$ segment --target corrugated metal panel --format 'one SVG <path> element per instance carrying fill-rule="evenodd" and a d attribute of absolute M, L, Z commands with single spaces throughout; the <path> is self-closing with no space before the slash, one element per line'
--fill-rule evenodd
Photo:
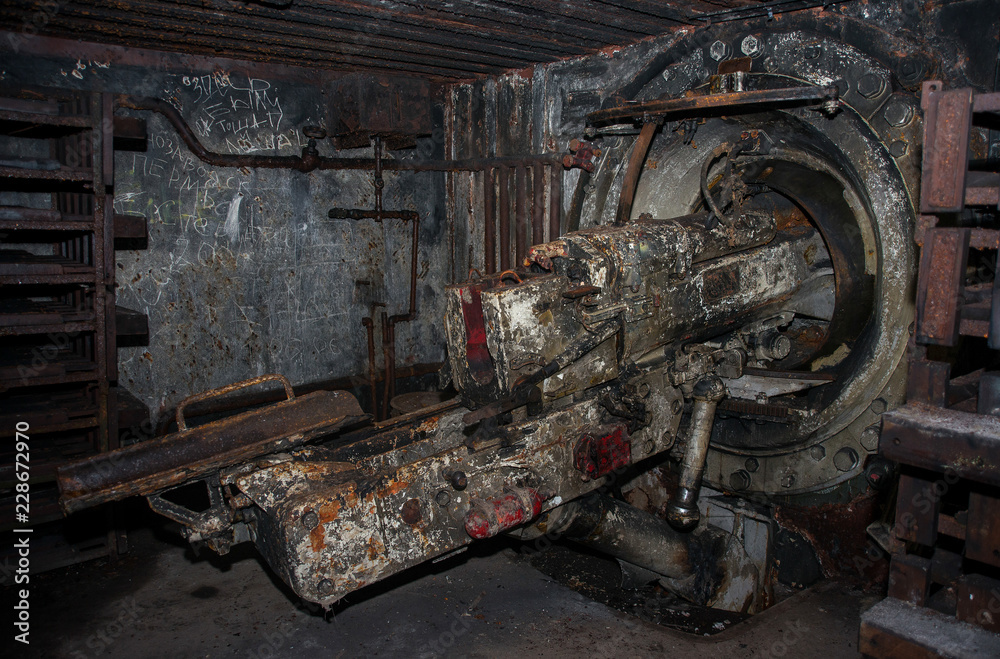
<path fill-rule="evenodd" d="M 0 5 L 0 29 L 138 47 L 335 70 L 360 70 L 416 74 L 442 80 L 468 79 L 597 51 L 612 45 L 624 45 L 689 24 L 736 19 L 825 4 L 819 0 L 677 0 L 467 0 L 348 0 L 333 2 L 302 0 L 99 0 L 92 2 L 38 2 L 34 0 L 8 0 Z"/>

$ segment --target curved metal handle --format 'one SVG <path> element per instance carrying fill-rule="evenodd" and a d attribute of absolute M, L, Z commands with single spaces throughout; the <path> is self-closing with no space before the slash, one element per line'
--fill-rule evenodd
<path fill-rule="evenodd" d="M 176 408 L 176 420 L 179 431 L 188 430 L 183 415 L 183 410 L 187 405 L 225 394 L 244 388 L 269 381 L 278 381 L 282 383 L 288 400 L 295 398 L 292 387 L 285 376 L 278 374 L 267 374 L 196 394 L 184 399 Z"/>
<path fill-rule="evenodd" d="M 500 273 L 500 282 L 502 283 L 511 278 L 515 280 L 519 284 L 523 283 L 521 277 L 513 270 L 506 270 Z"/>

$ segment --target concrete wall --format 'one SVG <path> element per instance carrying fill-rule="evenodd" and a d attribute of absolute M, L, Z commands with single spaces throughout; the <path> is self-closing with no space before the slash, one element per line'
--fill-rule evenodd
<path fill-rule="evenodd" d="M 411 229 L 398 221 L 375 222 L 327 219 L 330 207 L 374 207 L 371 172 L 225 169 L 212 167 L 193 156 L 167 121 L 158 114 L 118 111 L 147 119 L 149 146 L 147 153 L 116 153 L 114 210 L 146 216 L 149 228 L 148 249 L 117 252 L 118 304 L 148 314 L 150 331 L 149 347 L 120 348 L 120 382 L 159 415 L 190 394 L 269 372 L 283 373 L 295 384 L 367 373 L 367 348 L 361 320 L 375 309 L 393 314 L 407 311 Z M 175 105 L 209 151 L 271 155 L 299 155 L 306 141 L 300 128 L 324 123 L 327 75 L 161 54 L 149 65 L 128 65 L 114 62 L 19 53 L 5 55 L 1 83 L 66 87 L 160 97 Z M 397 326 L 398 364 L 435 362 L 443 358 L 441 290 L 450 271 L 443 208 L 443 174 L 430 173 L 385 174 L 384 208 L 416 210 L 421 216 L 417 322 Z M 321 155 L 372 156 L 372 148 L 335 153 L 328 140 L 319 145 Z M 441 153 L 441 139 L 419 145 L 422 157 Z M 414 151 L 403 151 L 389 157 L 415 157 Z"/>

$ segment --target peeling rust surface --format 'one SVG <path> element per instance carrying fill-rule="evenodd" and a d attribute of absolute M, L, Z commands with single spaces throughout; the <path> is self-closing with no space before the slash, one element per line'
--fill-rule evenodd
<path fill-rule="evenodd" d="M 347 392 L 323 392 L 313 393 L 173 434 L 65 465 L 58 470 L 62 507 L 68 512 L 134 495 L 155 493 L 207 475 L 227 466 L 242 463 L 259 456 L 286 450 L 366 418 L 355 399 Z"/>

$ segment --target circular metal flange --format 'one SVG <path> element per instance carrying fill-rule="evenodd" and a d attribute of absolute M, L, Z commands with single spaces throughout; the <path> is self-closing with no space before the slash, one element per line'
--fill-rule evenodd
<path fill-rule="evenodd" d="M 880 414 L 870 407 L 877 398 L 890 408 L 901 403 L 904 391 L 907 330 L 913 315 L 909 292 L 916 276 L 913 237 L 915 192 L 920 169 L 915 149 L 892 148 L 895 142 L 909 143 L 919 138 L 920 122 L 910 99 L 891 93 L 892 72 L 873 58 L 844 43 L 800 33 L 755 33 L 762 68 L 780 87 L 800 82 L 821 85 L 843 82 L 843 108 L 834 118 L 809 110 L 778 111 L 741 120 L 765 130 L 777 148 L 796 152 L 794 140 L 771 126 L 797 126 L 819 137 L 801 148 L 803 162 L 810 158 L 844 180 L 844 195 L 859 219 L 857 240 L 864 253 L 864 273 L 873 278 L 875 295 L 869 326 L 843 362 L 850 367 L 849 382 L 839 387 L 836 397 L 798 427 L 797 436 L 781 446 L 727 445 L 714 435 L 703 480 L 710 486 L 725 490 L 739 489 L 741 495 L 779 496 L 801 494 L 827 489 L 862 474 L 866 456 L 877 449 L 869 430 Z M 729 137 L 724 129 L 712 129 L 716 118 L 696 127 L 693 139 L 680 139 L 664 130 L 653 144 L 633 204 L 633 216 L 648 212 L 659 218 L 690 213 L 699 198 L 696 174 L 705 156 Z M 611 163 L 626 161 L 632 139 L 618 136 L 604 140 L 607 147 L 589 184 L 595 192 L 582 205 L 581 226 L 603 224 L 610 220 L 621 184 L 622 168 Z M 661 74 L 635 96 L 639 99 L 670 93 L 679 94 L 704 82 L 706 61 L 701 48 L 672 61 L 671 75 Z M 756 435 L 772 432 L 774 424 L 766 424 Z M 729 42 L 739 49 L 746 35 Z M 902 103 L 904 107 L 887 108 L 890 103 Z M 825 139 L 828 149 L 816 148 Z"/>

